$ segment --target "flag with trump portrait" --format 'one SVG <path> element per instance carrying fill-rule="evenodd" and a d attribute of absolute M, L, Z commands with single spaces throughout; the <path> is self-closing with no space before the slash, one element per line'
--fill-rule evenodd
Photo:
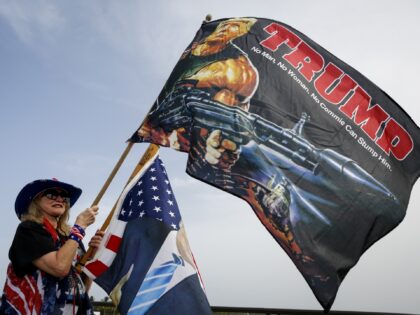
<path fill-rule="evenodd" d="M 343 279 L 367 249 L 397 226 L 404 217 L 412 187 L 420 173 L 420 132 L 418 126 L 392 98 L 360 73 L 297 30 L 283 23 L 267 19 L 249 17 L 224 19 L 203 23 L 190 44 L 183 53 L 146 118 L 130 139 L 131 142 L 150 142 L 188 153 L 187 174 L 237 196 L 248 202 L 261 222 L 293 261 L 326 311 L 330 309 Z"/>
<path fill-rule="evenodd" d="M 127 185 L 117 203 L 116 210 L 99 249 L 94 258 L 85 265 L 83 271 L 108 293 L 114 303 L 122 314 L 142 315 L 165 314 L 212 314 L 206 297 L 198 270 L 186 236 L 185 230 L 177 204 L 163 164 L 156 153 Z"/>

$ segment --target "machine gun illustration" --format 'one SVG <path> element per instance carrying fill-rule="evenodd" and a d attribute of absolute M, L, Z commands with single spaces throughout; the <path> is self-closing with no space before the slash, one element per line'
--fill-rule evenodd
<path fill-rule="evenodd" d="M 157 124 L 168 131 L 183 127 L 188 129 L 192 126 L 198 128 L 205 128 L 211 130 L 219 129 L 226 138 L 235 142 L 239 145 L 244 145 L 253 139 L 257 144 L 267 146 L 278 155 L 296 165 L 310 171 L 315 175 L 322 173 L 333 179 L 335 184 L 343 187 L 354 188 L 359 191 L 364 190 L 382 195 L 389 199 L 396 200 L 395 196 L 384 186 L 353 160 L 331 149 L 317 148 L 304 137 L 303 132 L 304 127 L 309 118 L 306 113 L 302 113 L 301 118 L 291 130 L 277 125 L 258 115 L 253 113 L 246 112 L 239 108 L 223 105 L 210 99 L 209 94 L 204 91 L 191 88 L 179 88 L 167 96 L 149 115 L 149 120 L 152 125 Z"/>

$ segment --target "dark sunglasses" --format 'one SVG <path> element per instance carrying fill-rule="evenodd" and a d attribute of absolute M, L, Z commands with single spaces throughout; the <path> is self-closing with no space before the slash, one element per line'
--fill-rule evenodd
<path fill-rule="evenodd" d="M 44 197 L 46 197 L 51 200 L 57 200 L 58 197 L 61 197 L 62 200 L 67 203 L 70 203 L 70 198 L 68 193 L 64 191 L 61 191 L 53 189 L 48 189 L 44 191 L 41 196 Z"/>

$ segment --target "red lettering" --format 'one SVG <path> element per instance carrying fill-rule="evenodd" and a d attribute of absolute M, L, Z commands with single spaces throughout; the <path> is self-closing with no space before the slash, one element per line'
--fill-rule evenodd
<path fill-rule="evenodd" d="M 349 92 L 357 86 L 356 82 L 346 74 L 343 76 L 343 71 L 333 64 L 329 63 L 326 67 L 324 71 L 314 82 L 314 86 L 317 91 L 324 99 L 333 104 L 339 104 L 345 97 Z M 331 87 L 336 80 L 340 80 L 332 90 L 327 93 L 327 89 Z"/>
<path fill-rule="evenodd" d="M 302 41 L 299 37 L 284 27 L 276 23 L 272 23 L 264 28 L 265 31 L 271 35 L 271 36 L 264 40 L 260 42 L 261 45 L 271 50 L 272 51 L 276 51 L 281 44 L 285 43 L 291 48 L 295 47 Z"/>
<path fill-rule="evenodd" d="M 388 119 L 389 115 L 377 104 L 373 106 L 369 107 L 371 98 L 363 89 L 358 86 L 351 97 L 345 104 L 340 107 L 340 111 L 347 115 L 349 118 L 353 118 L 354 122 L 358 125 L 363 124 L 361 128 L 372 140 L 375 140 L 376 136 L 381 124 Z"/>
<path fill-rule="evenodd" d="M 413 141 L 407 131 L 392 118 L 388 120 L 389 114 L 378 104 L 371 106 L 371 96 L 360 87 L 349 75 L 345 74 L 342 70 L 332 63 L 329 63 L 325 68 L 323 73 L 314 81 L 314 86 L 318 93 L 328 102 L 336 105 L 340 104 L 351 91 L 354 91 L 353 95 L 339 108 L 341 112 L 351 119 L 373 140 L 375 140 L 382 124 L 387 121 L 383 132 L 375 142 L 388 155 L 392 154 L 399 160 L 404 160 L 413 148 Z M 299 72 L 310 82 L 314 79 L 315 74 L 323 69 L 325 63 L 323 57 L 298 36 L 280 24 L 272 23 L 263 28 L 270 36 L 260 42 L 262 46 L 274 52 L 284 43 L 293 50 L 282 57 L 289 62 L 295 68 L 299 68 Z"/>
<path fill-rule="evenodd" d="M 290 64 L 296 68 L 301 65 L 302 65 L 299 71 L 309 82 L 313 79 L 315 73 L 321 71 L 324 65 L 324 61 L 321 55 L 312 49 L 309 45 L 302 41 L 295 50 L 287 54 L 283 55 L 284 59 L 286 59 Z"/>
<path fill-rule="evenodd" d="M 398 160 L 402 160 L 412 151 L 413 147 L 413 141 L 407 131 L 392 118 L 387 122 L 382 135 L 376 142 L 384 151 L 384 152 L 389 155 L 391 151 L 392 153 Z"/>

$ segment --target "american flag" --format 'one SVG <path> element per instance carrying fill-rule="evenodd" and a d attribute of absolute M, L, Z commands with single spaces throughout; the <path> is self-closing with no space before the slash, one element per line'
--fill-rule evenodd
<path fill-rule="evenodd" d="M 99 249 L 93 260 L 85 266 L 84 272 L 90 277 L 108 293 L 122 314 L 136 315 L 157 314 L 165 314 L 169 311 L 171 315 L 197 314 L 208 315 L 212 314 L 207 298 L 204 292 L 195 261 L 190 249 L 177 203 L 175 199 L 163 164 L 156 154 L 131 181 L 124 190 L 117 204 L 116 211 Z"/>
<path fill-rule="evenodd" d="M 127 186 L 123 192 L 116 207 L 117 210 L 105 236 L 103 241 L 104 245 L 98 252 L 96 256 L 101 259 L 95 259 L 86 265 L 84 271 L 88 276 L 94 279 L 104 272 L 111 264 L 117 253 L 120 246 L 127 222 L 136 219 L 152 218 L 164 223 L 172 230 L 179 230 L 181 220 L 181 216 L 163 163 L 157 155 L 146 167 L 145 172 L 139 172 Z"/>
<path fill-rule="evenodd" d="M 181 217 L 179 211 L 176 201 L 173 195 L 171 187 L 163 164 L 161 160 L 157 158 L 135 185 L 128 193 L 122 205 L 122 208 L 119 214 L 118 219 L 126 222 L 136 218 L 142 218 L 148 216 L 165 223 L 174 230 L 178 230 Z"/>

